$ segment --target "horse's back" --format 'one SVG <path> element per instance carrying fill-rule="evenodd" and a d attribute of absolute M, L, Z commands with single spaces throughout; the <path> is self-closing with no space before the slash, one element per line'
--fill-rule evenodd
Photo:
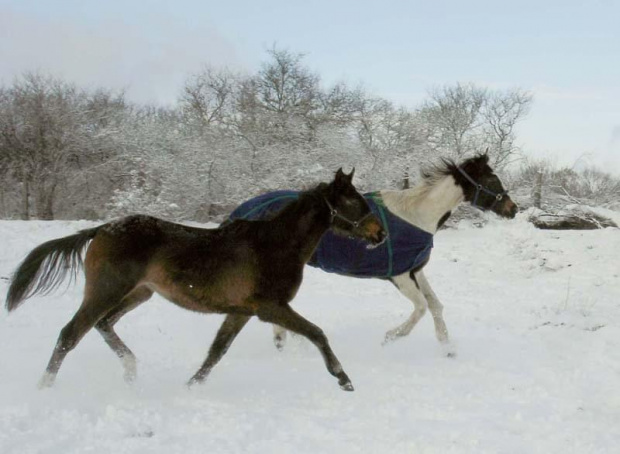
<path fill-rule="evenodd" d="M 85 258 L 87 262 L 93 263 L 105 260 L 119 266 L 129 267 L 144 266 L 149 262 L 181 251 L 188 250 L 207 243 L 217 243 L 209 240 L 217 229 L 207 229 L 188 226 L 141 214 L 128 216 L 111 222 L 102 226 L 88 248 Z"/>

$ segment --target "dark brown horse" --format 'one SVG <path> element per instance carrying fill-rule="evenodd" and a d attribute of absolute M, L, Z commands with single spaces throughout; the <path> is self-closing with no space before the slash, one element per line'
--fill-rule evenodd
<path fill-rule="evenodd" d="M 136 366 L 135 356 L 114 331 L 113 326 L 121 317 L 147 300 L 156 292 L 181 307 L 198 312 L 227 314 L 211 346 L 206 360 L 188 383 L 202 382 L 225 353 L 236 336 L 252 316 L 283 327 L 306 337 L 317 346 L 324 358 L 328 371 L 337 378 L 342 390 L 353 390 L 352 384 L 329 345 L 322 330 L 293 311 L 289 305 L 302 281 L 303 269 L 324 233 L 331 228 L 336 232 L 365 239 L 371 244 L 381 244 L 386 235 L 378 219 L 371 213 L 367 204 L 351 183 L 353 172 L 348 176 L 339 170 L 330 185 L 323 183 L 304 193 L 273 219 L 266 221 L 236 221 L 217 229 L 203 229 L 181 225 L 142 215 L 131 216 L 40 245 L 29 254 L 14 274 L 7 296 L 7 310 L 12 311 L 33 294 L 54 290 L 69 271 L 74 275 L 82 264 L 81 251 L 90 241 L 83 264 L 86 278 L 84 299 L 78 311 L 62 330 L 40 385 L 51 386 L 65 357 L 93 326 L 123 362 L 126 380 L 135 378 Z"/>

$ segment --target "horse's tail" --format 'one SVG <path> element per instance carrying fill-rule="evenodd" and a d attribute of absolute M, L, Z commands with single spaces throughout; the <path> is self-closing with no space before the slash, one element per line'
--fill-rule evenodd
<path fill-rule="evenodd" d="M 94 238 L 101 225 L 95 228 L 82 230 L 75 234 L 46 242 L 33 249 L 23 261 L 13 275 L 7 295 L 6 306 L 8 311 L 14 310 L 28 298 L 38 293 L 48 293 L 57 288 L 69 272 L 72 280 L 76 277 L 78 270 L 83 266 L 81 252 L 87 243 Z"/>

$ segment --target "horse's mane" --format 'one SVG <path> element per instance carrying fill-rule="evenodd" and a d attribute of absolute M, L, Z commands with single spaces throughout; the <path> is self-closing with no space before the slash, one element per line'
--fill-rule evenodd
<path fill-rule="evenodd" d="M 449 158 L 442 157 L 439 163 L 427 163 L 420 171 L 424 183 L 431 185 L 435 184 L 446 176 L 453 175 L 457 168 L 457 165 L 455 161 Z"/>
<path fill-rule="evenodd" d="M 457 164 L 453 160 L 446 158 L 442 158 L 439 162 L 426 164 L 420 171 L 421 181 L 412 188 L 403 190 L 385 190 L 381 191 L 382 196 L 389 199 L 390 205 L 394 208 L 405 213 L 409 213 L 418 200 L 425 197 L 431 190 L 443 181 L 449 176 L 453 175 L 457 168 Z"/>

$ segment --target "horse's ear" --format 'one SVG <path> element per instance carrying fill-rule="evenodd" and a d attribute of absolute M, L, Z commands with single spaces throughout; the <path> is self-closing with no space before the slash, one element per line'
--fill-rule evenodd
<path fill-rule="evenodd" d="M 355 172 L 355 167 L 353 167 L 352 170 L 348 176 L 350 181 L 351 183 Z"/>
<path fill-rule="evenodd" d="M 489 161 L 488 148 L 487 148 L 484 153 L 480 153 L 469 160 L 469 161 L 477 166 L 482 166 L 487 165 Z"/>
<path fill-rule="evenodd" d="M 342 184 L 346 184 L 346 183 L 351 181 L 348 175 L 346 175 L 343 171 L 340 167 L 336 173 L 334 183 L 338 186 Z"/>

